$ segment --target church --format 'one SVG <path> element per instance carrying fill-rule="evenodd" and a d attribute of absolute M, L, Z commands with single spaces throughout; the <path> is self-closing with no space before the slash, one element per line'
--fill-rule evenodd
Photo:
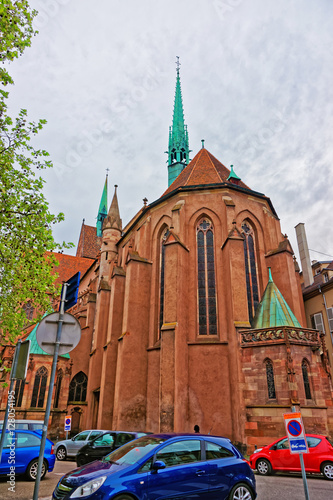
<path fill-rule="evenodd" d="M 302 412 L 306 431 L 333 436 L 332 378 L 324 338 L 318 330 L 307 328 L 298 266 L 287 236 L 282 234 L 278 216 L 270 199 L 263 194 L 253 190 L 239 177 L 232 166 L 229 170 L 203 145 L 189 162 L 189 140 L 184 118 L 180 77 L 178 65 L 172 126 L 169 131 L 168 160 L 168 187 L 155 202 L 144 204 L 130 222 L 123 228 L 118 202 L 116 185 L 110 208 L 107 202 L 107 179 L 104 187 L 95 228 L 83 222 L 76 257 L 83 263 L 78 302 L 70 311 L 79 320 L 82 330 L 81 342 L 61 364 L 67 363 L 67 378 L 56 409 L 51 412 L 50 430 L 61 429 L 65 414 L 72 414 L 74 431 L 92 428 L 160 432 L 192 432 L 196 424 L 201 432 L 226 436 L 248 452 L 285 434 L 283 416 L 294 406 Z M 27 397 L 26 419 L 29 404 Z"/>

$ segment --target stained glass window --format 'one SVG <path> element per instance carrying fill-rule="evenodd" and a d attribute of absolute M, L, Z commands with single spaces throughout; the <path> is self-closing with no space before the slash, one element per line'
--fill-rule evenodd
<path fill-rule="evenodd" d="M 249 319 L 251 323 L 253 319 L 259 302 L 259 295 L 257 273 L 256 257 L 255 244 L 255 237 L 254 232 L 250 225 L 246 221 L 242 225 L 242 233 L 244 237 L 244 255 L 245 265 L 246 281 L 247 293 L 248 305 Z"/>
<path fill-rule="evenodd" d="M 164 320 L 164 288 L 165 266 L 165 246 L 164 244 L 169 234 L 169 229 L 167 229 L 164 233 L 161 241 L 160 258 L 160 291 L 159 314 L 159 337 L 160 339 L 161 330 Z"/>
<path fill-rule="evenodd" d="M 308 370 L 308 364 L 305 359 L 304 361 L 303 359 L 302 366 L 302 371 L 304 386 L 306 399 L 312 399 L 311 392 L 309 377 Z"/>
<path fill-rule="evenodd" d="M 215 275 L 214 246 L 214 241 L 213 224 L 206 218 L 200 221 L 197 227 L 197 255 L 198 277 L 198 313 L 199 335 L 217 335 L 217 319 L 216 298 Z"/>
<path fill-rule="evenodd" d="M 61 388 L 63 373 L 62 369 L 61 369 L 58 371 L 56 384 L 55 390 L 54 401 L 54 408 L 58 408 L 59 404 L 59 400 Z"/>
<path fill-rule="evenodd" d="M 268 396 L 269 399 L 276 399 L 276 395 L 274 377 L 273 364 L 271 360 L 267 360 L 266 363 L 266 376 L 267 380 Z"/>
<path fill-rule="evenodd" d="M 86 400 L 87 384 L 87 376 L 81 371 L 74 376 L 70 383 L 68 401 L 71 402 L 82 402 Z"/>
<path fill-rule="evenodd" d="M 15 389 L 15 406 L 17 407 L 21 407 L 22 405 L 23 392 L 24 390 L 25 384 L 25 380 L 18 379 L 16 380 Z"/>
<path fill-rule="evenodd" d="M 36 371 L 35 380 L 33 390 L 31 403 L 31 407 L 43 408 L 47 381 L 48 374 L 48 370 L 43 366 Z"/>

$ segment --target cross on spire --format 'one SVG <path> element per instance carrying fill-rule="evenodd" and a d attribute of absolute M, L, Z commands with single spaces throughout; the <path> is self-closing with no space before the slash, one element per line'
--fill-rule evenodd
<path fill-rule="evenodd" d="M 179 56 L 176 56 L 177 62 L 176 60 L 176 65 L 177 73 L 179 73 L 179 71 L 181 63 L 179 61 Z"/>

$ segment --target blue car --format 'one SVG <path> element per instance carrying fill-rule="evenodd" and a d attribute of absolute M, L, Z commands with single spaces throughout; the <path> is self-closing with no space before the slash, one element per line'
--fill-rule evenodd
<path fill-rule="evenodd" d="M 53 500 L 73 499 L 120 500 L 200 499 L 205 500 L 254 500 L 256 496 L 255 477 L 248 464 L 241 454 L 228 439 L 216 436 L 196 434 L 153 434 L 139 438 L 124 445 L 102 459 L 76 469 L 65 475 L 59 482 L 53 493 Z"/>
<path fill-rule="evenodd" d="M 29 480 L 35 480 L 37 474 L 38 460 L 40 452 L 41 436 L 41 431 L 19 430 L 8 430 L 6 434 L 0 466 L 0 475 L 5 475 L 14 481 L 16 475 L 25 474 Z M 42 470 L 42 479 L 48 471 L 52 471 L 55 463 L 54 446 L 50 440 L 46 439 L 43 467 Z"/>

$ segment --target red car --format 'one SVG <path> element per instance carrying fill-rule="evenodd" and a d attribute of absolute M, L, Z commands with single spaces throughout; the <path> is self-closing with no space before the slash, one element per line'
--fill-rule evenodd
<path fill-rule="evenodd" d="M 300 460 L 298 454 L 290 454 L 288 438 L 285 437 L 255 451 L 250 457 L 249 461 L 252 469 L 256 469 L 260 475 L 268 475 L 278 471 L 301 471 Z M 326 479 L 333 480 L 333 446 L 327 437 L 321 435 L 307 434 L 306 436 L 309 452 L 303 455 L 305 468 L 306 472 L 313 473 L 322 473 Z"/>

